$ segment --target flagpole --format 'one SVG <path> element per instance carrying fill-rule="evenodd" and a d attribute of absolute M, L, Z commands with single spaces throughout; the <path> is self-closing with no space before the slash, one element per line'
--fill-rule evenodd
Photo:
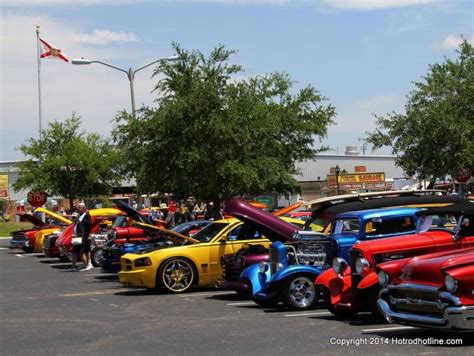
<path fill-rule="evenodd" d="M 40 50 L 39 31 L 39 25 L 36 26 L 37 47 L 37 57 L 38 77 L 38 93 L 39 113 L 39 138 L 41 142 L 42 136 L 42 106 L 41 89 L 40 64 L 41 66 L 40 59 L 41 54 Z"/>

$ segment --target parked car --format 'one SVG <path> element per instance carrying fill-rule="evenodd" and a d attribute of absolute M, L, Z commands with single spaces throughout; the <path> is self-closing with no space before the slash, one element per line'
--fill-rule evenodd
<path fill-rule="evenodd" d="M 270 242 L 265 236 L 276 235 L 285 238 L 299 228 L 287 222 L 301 223 L 300 220 L 288 218 L 277 219 L 278 221 L 268 225 L 266 219 L 270 214 L 249 204 L 239 201 L 239 204 L 245 204 L 248 209 L 245 224 L 234 218 L 215 221 L 201 230 L 191 237 L 183 237 L 181 245 L 132 254 L 126 254 L 121 257 L 121 270 L 119 274 L 120 283 L 125 286 L 144 287 L 151 289 L 159 289 L 172 293 L 182 293 L 188 291 L 195 286 L 205 286 L 214 285 L 222 276 L 222 269 L 220 263 L 221 256 L 239 251 L 244 245 L 262 245 L 267 248 Z"/>
<path fill-rule="evenodd" d="M 329 236 L 320 233 L 308 231 L 297 231 L 292 240 L 286 243 L 274 242 L 270 248 L 270 261 L 251 266 L 242 272 L 241 277 L 250 280 L 254 288 L 258 290 L 253 297 L 257 304 L 268 306 L 282 302 L 287 308 L 301 310 L 310 309 L 318 303 L 320 296 L 314 284 L 315 278 L 331 266 L 332 259 L 336 257 L 342 257 L 347 259 L 349 250 L 356 241 L 363 241 L 377 239 L 385 239 L 403 234 L 412 233 L 416 230 L 417 212 L 419 208 L 386 208 L 361 211 L 348 212 L 337 215 L 331 222 L 331 231 Z"/>
<path fill-rule="evenodd" d="M 448 329 L 474 330 L 474 248 L 462 249 L 425 255 L 417 257 L 382 263 L 378 268 L 379 283 L 382 289 L 377 303 L 380 311 L 387 321 L 411 326 Z M 474 223 L 470 219 L 468 223 Z"/>
<path fill-rule="evenodd" d="M 92 220 L 92 225 L 90 233 L 95 234 L 99 232 L 101 227 L 100 226 L 101 222 L 106 219 L 113 219 L 122 213 L 120 210 L 113 208 L 100 208 L 98 209 L 90 209 L 89 212 L 91 216 Z M 72 242 L 71 242 L 74 231 L 74 224 L 71 224 L 63 231 L 56 241 L 56 245 L 60 251 L 61 255 L 68 257 L 70 256 L 72 249 Z"/>
<path fill-rule="evenodd" d="M 21 249 L 25 252 L 32 252 L 35 250 L 37 234 L 39 233 L 43 234 L 61 230 L 72 223 L 69 219 L 46 209 L 42 207 L 35 209 L 34 213 L 40 213 L 45 214 L 45 223 L 37 215 L 26 213 L 21 213 L 17 214 L 23 220 L 29 221 L 33 224 L 33 228 L 24 230 L 14 231 L 11 234 L 10 248 L 15 249 Z"/>
<path fill-rule="evenodd" d="M 349 254 L 349 259 L 334 259 L 333 268 L 326 271 L 316 279 L 316 286 L 326 291 L 328 309 L 337 316 L 351 316 L 361 311 L 370 310 L 376 318 L 380 316 L 376 303 L 380 289 L 376 270 L 376 266 L 381 263 L 440 251 L 447 251 L 474 246 L 474 227 L 461 225 L 462 218 L 466 217 L 474 222 L 474 204 L 467 201 L 463 201 L 454 205 L 446 207 L 431 208 L 418 212 L 417 216 L 424 217 L 419 224 L 419 233 L 381 240 L 362 242 L 355 244 Z M 459 223 L 454 231 L 447 228 L 432 227 L 433 215 L 444 215 L 447 214 L 455 214 L 458 218 Z"/>
<path fill-rule="evenodd" d="M 321 231 L 329 235 L 331 227 L 330 222 L 338 214 L 350 211 L 371 209 L 383 207 L 426 204 L 448 205 L 463 199 L 455 196 L 451 197 L 433 195 L 441 192 L 429 190 L 427 191 L 394 191 L 374 193 L 367 193 L 335 196 L 316 199 L 309 202 L 307 206 L 312 210 L 311 216 L 305 223 L 305 230 Z M 259 246 L 246 246 L 243 250 L 223 256 L 221 263 L 223 270 L 223 279 L 218 281 L 219 288 L 234 290 L 244 296 L 252 297 L 259 291 L 259 287 L 254 288 L 253 281 L 258 275 L 258 270 L 249 271 L 247 275 L 241 275 L 242 271 L 254 264 L 269 261 L 269 252 Z M 229 214 L 239 218 L 238 206 L 226 205 L 224 209 Z M 293 205 L 272 214 L 289 214 L 299 205 Z"/>
<path fill-rule="evenodd" d="M 156 236 L 156 234 L 146 240 L 141 240 L 131 243 L 127 242 L 122 244 L 114 244 L 104 247 L 102 253 L 102 257 L 99 263 L 102 268 L 105 272 L 118 272 L 120 269 L 120 260 L 121 256 L 127 253 L 136 253 L 145 250 L 151 250 L 155 247 L 160 248 L 175 245 L 166 236 L 166 231 L 168 230 L 163 229 L 163 233 Z M 191 236 L 203 228 L 211 223 L 211 221 L 205 220 L 198 220 L 178 225 L 178 226 L 171 230 L 173 231 L 186 236 Z"/>

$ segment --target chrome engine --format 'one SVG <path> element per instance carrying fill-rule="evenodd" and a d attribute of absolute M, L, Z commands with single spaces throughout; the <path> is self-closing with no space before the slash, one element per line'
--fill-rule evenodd
<path fill-rule="evenodd" d="M 288 245 L 288 260 L 290 264 L 296 264 L 314 266 L 321 266 L 327 264 L 328 258 L 328 252 L 327 245 L 329 242 L 326 235 L 310 231 L 299 231 L 294 234 L 295 241 Z"/>

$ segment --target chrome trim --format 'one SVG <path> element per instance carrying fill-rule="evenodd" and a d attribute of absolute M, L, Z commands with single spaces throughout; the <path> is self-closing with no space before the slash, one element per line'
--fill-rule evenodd
<path fill-rule="evenodd" d="M 403 312 L 396 312 L 391 310 L 389 304 L 383 299 L 378 299 L 377 304 L 379 309 L 382 313 L 387 321 L 391 323 L 397 323 L 418 326 L 445 329 L 463 329 L 474 330 L 474 306 L 449 307 L 445 309 L 444 313 L 442 318 L 439 318 L 414 314 Z"/>
<path fill-rule="evenodd" d="M 297 252 L 295 247 L 291 245 L 287 245 L 285 246 L 288 251 L 289 249 L 293 251 L 296 264 L 298 265 L 299 264 L 297 256 Z"/>
<path fill-rule="evenodd" d="M 430 292 L 436 292 L 440 289 L 438 288 L 433 286 L 429 286 L 416 284 L 412 284 L 406 283 L 407 284 L 394 285 L 390 285 L 386 288 L 389 290 L 393 290 L 391 289 L 398 290 L 400 289 L 405 290 L 418 290 Z"/>

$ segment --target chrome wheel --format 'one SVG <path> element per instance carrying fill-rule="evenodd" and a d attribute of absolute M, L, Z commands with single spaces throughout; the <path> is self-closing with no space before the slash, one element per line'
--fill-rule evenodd
<path fill-rule="evenodd" d="M 103 257 L 103 248 L 96 248 L 92 251 L 91 256 L 91 261 L 95 268 L 96 267 L 100 267 L 101 265 L 101 261 Z"/>
<path fill-rule="evenodd" d="M 301 276 L 294 279 L 289 283 L 288 290 L 288 298 L 293 307 L 301 309 L 307 308 L 311 306 L 315 302 L 316 296 L 316 289 L 314 283 L 308 277 Z"/>
<path fill-rule="evenodd" d="M 194 278 L 194 271 L 193 267 L 189 261 L 182 259 L 173 259 L 168 261 L 162 266 L 161 271 L 162 281 L 166 289 L 171 292 L 176 293 L 184 292 L 189 289 L 193 286 Z"/>

